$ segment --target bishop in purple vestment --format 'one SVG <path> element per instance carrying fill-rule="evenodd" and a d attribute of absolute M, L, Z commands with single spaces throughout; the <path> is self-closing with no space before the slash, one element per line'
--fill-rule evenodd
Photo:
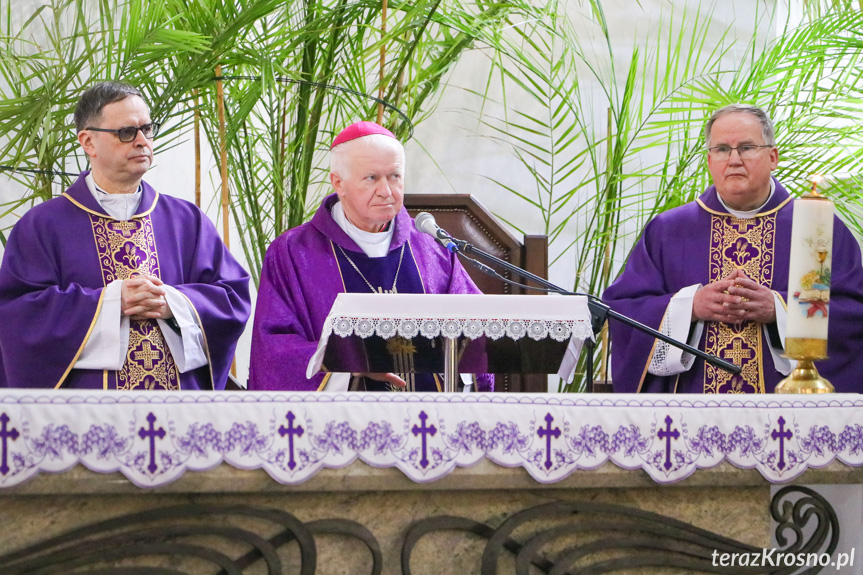
<path fill-rule="evenodd" d="M 371 122 L 360 122 L 344 130 L 333 143 L 331 154 L 331 181 L 335 192 L 325 198 L 310 222 L 285 232 L 269 247 L 263 266 L 253 329 L 249 389 L 285 389 L 314 391 L 322 388 L 331 374 L 318 373 L 311 379 L 306 378 L 307 365 L 317 347 L 325 320 L 338 294 L 346 292 L 458 294 L 480 293 L 454 255 L 443 249 L 429 236 L 419 233 L 403 205 L 404 149 L 389 131 Z M 366 390 L 436 391 L 438 387 L 433 376 L 426 374 L 362 373 L 361 383 Z M 378 353 L 403 353 L 412 347 L 410 340 L 403 342 L 400 351 L 392 349 L 390 340 Z M 481 375 L 478 386 L 480 390 L 490 390 L 494 382 L 490 375 Z"/>
<path fill-rule="evenodd" d="M 696 201 L 661 214 L 647 225 L 622 274 L 602 295 L 613 310 L 742 367 L 741 375 L 732 375 L 620 323 L 611 320 L 613 385 L 616 392 L 770 393 L 792 368 L 783 351 L 793 201 L 782 185 L 770 175 L 779 163 L 772 124 L 765 111 L 752 106 L 730 105 L 715 112 L 705 129 L 709 168 L 714 183 Z M 863 384 L 858 374 L 863 373 L 863 270 L 859 246 L 847 227 L 836 217 L 834 224 L 834 245 L 827 360 L 818 362 L 819 372 L 834 384 L 837 392 L 862 392 Z"/>
<path fill-rule="evenodd" d="M 114 81 L 96 84 L 81 97 L 75 116 L 79 141 L 90 158 L 93 171 L 85 171 L 63 195 L 31 208 L 11 230 L 0 272 L 0 387 L 139 389 L 223 389 L 238 338 L 243 330 L 250 311 L 247 272 L 234 260 L 207 217 L 196 206 L 158 192 L 141 179 L 152 162 L 153 138 L 158 130 L 140 93 L 134 88 Z"/>

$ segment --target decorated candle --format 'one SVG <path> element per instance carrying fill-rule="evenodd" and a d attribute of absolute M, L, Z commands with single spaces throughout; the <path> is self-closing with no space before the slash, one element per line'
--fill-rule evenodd
<path fill-rule="evenodd" d="M 827 340 L 830 303 L 830 282 L 832 263 L 833 225 L 833 202 L 817 194 L 806 194 L 794 202 L 787 301 L 786 354 L 791 357 L 817 359 L 827 357 Z"/>

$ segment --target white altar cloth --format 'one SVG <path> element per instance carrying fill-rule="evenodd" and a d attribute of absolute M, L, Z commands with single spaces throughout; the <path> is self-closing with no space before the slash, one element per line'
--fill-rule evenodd
<path fill-rule="evenodd" d="M 17 485 L 41 472 L 58 473 L 80 464 L 101 473 L 119 471 L 138 487 L 156 487 L 174 481 L 187 471 L 202 471 L 223 463 L 242 469 L 264 468 L 279 483 L 298 485 L 324 468 L 342 468 L 358 459 L 374 467 L 396 467 L 414 482 L 430 482 L 484 458 L 505 467 L 523 467 L 538 483 L 556 482 L 579 470 L 593 469 L 609 461 L 625 469 L 643 469 L 656 483 L 670 483 L 725 461 L 742 468 L 755 468 L 771 482 L 788 482 L 810 467 L 822 467 L 836 460 L 851 466 L 863 465 L 863 396 L 845 394 L 822 397 L 684 395 L 599 395 L 506 394 L 214 392 L 128 392 L 55 390 L 0 390 L 0 488 Z"/>
<path fill-rule="evenodd" d="M 475 339 L 483 336 L 495 340 L 505 336 L 515 340 L 528 337 L 538 341 L 548 337 L 561 342 L 570 340 L 557 376 L 567 381 L 572 379 L 584 339 L 593 338 L 587 299 L 583 296 L 566 296 L 550 295 L 546 297 L 522 295 L 446 294 L 374 294 L 340 293 L 337 297 L 324 324 L 318 348 L 308 364 L 306 376 L 310 378 L 320 370 L 329 337 L 333 334 L 341 336 L 357 335 L 363 338 L 375 335 L 388 339 L 398 335 L 410 339 L 419 335 L 431 339 L 440 336 L 452 339 L 462 336 Z"/>

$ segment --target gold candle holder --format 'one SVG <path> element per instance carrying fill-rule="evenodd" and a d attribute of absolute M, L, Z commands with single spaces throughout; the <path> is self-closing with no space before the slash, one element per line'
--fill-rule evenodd
<path fill-rule="evenodd" d="M 786 343 L 786 357 L 797 360 L 798 364 L 796 368 L 792 370 L 791 374 L 780 382 L 775 389 L 775 393 L 790 394 L 801 394 L 834 393 L 834 387 L 829 381 L 820 376 L 813 361 L 827 358 L 827 341 L 822 339 L 806 338 L 787 338 Z"/>

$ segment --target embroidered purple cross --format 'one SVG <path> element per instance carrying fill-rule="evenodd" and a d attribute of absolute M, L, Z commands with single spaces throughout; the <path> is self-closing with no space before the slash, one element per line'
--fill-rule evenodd
<path fill-rule="evenodd" d="M 132 232 L 136 231 L 138 227 L 138 223 L 133 220 L 129 220 L 127 221 L 115 221 L 111 223 L 110 227 L 116 232 L 120 234 L 127 239 L 132 237 Z"/>
<path fill-rule="evenodd" d="M 771 435 L 773 440 L 779 440 L 779 461 L 777 466 L 780 470 L 785 468 L 784 450 L 785 452 L 784 445 L 785 440 L 790 440 L 792 436 L 792 431 L 784 429 L 785 419 L 780 415 L 777 421 L 779 425 L 779 430 L 772 430 Z"/>
<path fill-rule="evenodd" d="M 546 469 L 550 469 L 552 467 L 551 454 L 551 441 L 552 437 L 557 438 L 562 434 L 559 427 L 552 429 L 551 427 L 554 417 L 548 412 L 544 419 L 547 424 L 547 428 L 538 428 L 537 433 L 540 438 L 545 437 L 546 439 L 546 458 L 545 465 Z"/>
<path fill-rule="evenodd" d="M 19 432 L 13 428 L 7 431 L 7 425 L 10 420 L 6 413 L 2 413 L 0 416 L 0 441 L 2 441 L 2 458 L 0 458 L 0 474 L 6 475 L 10 469 L 7 464 L 7 440 L 10 439 L 14 441 L 19 437 Z"/>
<path fill-rule="evenodd" d="M 666 443 L 665 454 L 665 459 L 664 466 L 666 470 L 670 469 L 672 465 L 670 457 L 671 447 L 671 438 L 676 440 L 679 438 L 680 434 L 678 430 L 671 430 L 671 425 L 673 420 L 668 414 L 664 421 L 667 429 L 658 431 L 658 437 L 661 439 L 665 439 Z"/>
<path fill-rule="evenodd" d="M 420 461 L 421 467 L 425 469 L 428 465 L 429 461 L 427 458 L 427 435 L 435 436 L 437 430 L 434 425 L 426 426 L 427 414 L 422 410 L 419 415 L 421 422 L 421 426 L 413 425 L 412 430 L 413 436 L 422 435 L 422 455 Z"/>
<path fill-rule="evenodd" d="M 157 418 L 151 411 L 146 418 L 149 423 L 149 431 L 144 427 L 140 428 L 138 434 L 141 439 L 149 439 L 150 462 L 147 468 L 152 475 L 158 469 L 155 461 L 155 438 L 163 439 L 166 434 L 164 428 L 154 429 L 154 424 Z"/>
<path fill-rule="evenodd" d="M 294 436 L 301 437 L 304 432 L 303 426 L 294 427 L 293 423 L 296 417 L 290 410 L 286 415 L 288 422 L 288 427 L 280 426 L 279 433 L 283 438 L 287 434 L 289 443 L 289 459 L 288 466 L 292 471 L 297 465 L 294 455 Z"/>

